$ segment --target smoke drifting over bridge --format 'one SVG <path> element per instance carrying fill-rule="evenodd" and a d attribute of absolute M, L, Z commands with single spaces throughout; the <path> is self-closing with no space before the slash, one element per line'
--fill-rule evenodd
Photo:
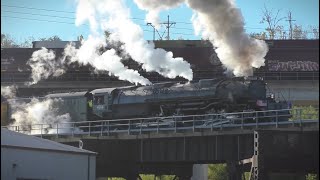
<path fill-rule="evenodd" d="M 142 0 L 134 0 L 140 8 L 148 11 L 147 19 L 156 24 L 158 24 L 158 14 L 161 10 L 165 10 L 176 7 L 185 2 L 194 12 L 192 20 L 196 34 L 201 34 L 203 38 L 210 39 L 211 43 L 217 48 L 216 51 L 220 60 L 226 69 L 231 72 L 236 76 L 251 76 L 253 73 L 253 67 L 258 68 L 265 65 L 264 63 L 268 48 L 265 42 L 263 41 L 251 38 L 245 33 L 244 26 L 244 21 L 240 9 L 237 8 L 233 0 L 214 0 L 210 1 L 188 0 L 183 1 L 181 0 L 170 0 L 164 1 L 156 0 L 152 1 Z"/>

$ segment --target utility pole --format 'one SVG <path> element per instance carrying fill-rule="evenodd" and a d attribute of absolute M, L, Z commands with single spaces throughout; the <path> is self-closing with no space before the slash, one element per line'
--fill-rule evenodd
<path fill-rule="evenodd" d="M 167 40 L 170 40 L 170 28 L 171 26 L 177 24 L 174 22 L 170 22 L 169 19 L 169 15 L 166 17 L 168 17 L 167 22 L 160 23 L 163 24 L 166 26 L 167 30 Z"/>
<path fill-rule="evenodd" d="M 155 41 L 155 33 L 156 29 L 151 23 L 147 23 L 147 25 L 149 25 L 153 27 L 153 41 Z"/>
<path fill-rule="evenodd" d="M 153 41 L 155 41 L 155 33 L 156 31 L 159 36 L 160 40 L 162 40 L 162 36 L 160 35 L 158 31 L 152 24 L 153 23 L 147 23 L 147 25 L 149 25 L 153 27 Z"/>
<path fill-rule="evenodd" d="M 160 40 L 162 40 L 163 36 L 167 30 L 167 40 L 170 40 L 170 28 L 171 26 L 176 24 L 176 22 L 170 22 L 169 18 L 169 14 L 168 17 L 167 22 L 163 22 L 159 24 L 164 25 L 165 25 L 166 29 L 161 36 L 160 34 L 156 28 L 151 24 L 153 23 L 147 23 L 147 25 L 149 25 L 153 27 L 153 40 L 155 40 L 155 33 L 156 31 L 159 36 Z"/>
<path fill-rule="evenodd" d="M 294 20 L 292 20 L 291 13 L 291 11 L 289 11 L 288 14 L 288 20 L 285 21 L 289 21 L 290 29 L 290 39 L 292 39 L 292 21 L 296 21 Z"/>

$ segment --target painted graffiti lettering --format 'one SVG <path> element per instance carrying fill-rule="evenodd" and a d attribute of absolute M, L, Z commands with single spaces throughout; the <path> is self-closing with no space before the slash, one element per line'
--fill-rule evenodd
<path fill-rule="evenodd" d="M 284 61 L 272 60 L 268 60 L 268 67 L 269 71 L 319 71 L 319 65 L 317 62 L 307 61 Z"/>

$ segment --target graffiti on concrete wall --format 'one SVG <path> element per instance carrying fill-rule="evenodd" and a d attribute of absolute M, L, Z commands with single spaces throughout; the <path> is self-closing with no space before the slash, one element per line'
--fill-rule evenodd
<path fill-rule="evenodd" d="M 5 70 L 8 69 L 8 66 L 11 65 L 14 60 L 15 59 L 11 57 L 9 58 L 1 58 L 1 70 Z"/>
<path fill-rule="evenodd" d="M 269 71 L 319 71 L 319 66 L 318 62 L 306 61 L 286 61 L 272 60 L 268 60 L 268 67 Z"/>

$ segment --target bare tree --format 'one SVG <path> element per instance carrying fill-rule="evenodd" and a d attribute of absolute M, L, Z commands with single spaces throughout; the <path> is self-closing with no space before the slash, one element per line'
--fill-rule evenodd
<path fill-rule="evenodd" d="M 32 48 L 33 44 L 31 43 L 36 39 L 33 37 L 28 37 L 28 38 L 24 40 L 25 41 L 20 44 L 19 43 L 19 47 L 24 48 Z"/>
<path fill-rule="evenodd" d="M 19 47 L 17 43 L 16 45 L 16 42 L 12 39 L 10 35 L 6 34 L 1 34 L 1 48 L 15 48 Z"/>
<path fill-rule="evenodd" d="M 179 36 L 178 38 L 177 36 L 177 40 L 184 40 L 183 36 Z"/>
<path fill-rule="evenodd" d="M 77 40 L 81 42 L 82 42 L 83 38 L 84 39 L 83 35 L 81 35 L 77 37 Z"/>
<path fill-rule="evenodd" d="M 278 9 L 276 14 L 274 14 L 272 10 L 269 10 L 264 4 L 264 9 L 262 11 L 263 15 L 262 16 L 262 21 L 261 19 L 260 23 L 267 23 L 267 26 L 266 31 L 267 31 L 269 35 L 269 39 L 274 39 L 277 31 L 277 28 L 279 28 L 278 23 L 282 20 L 286 18 L 284 17 L 278 17 L 280 12 L 280 8 L 279 11 Z"/>
<path fill-rule="evenodd" d="M 296 24 L 295 24 L 292 31 L 292 38 L 295 39 L 307 39 L 308 32 L 304 30 L 303 29 L 301 25 L 300 26 Z"/>
<path fill-rule="evenodd" d="M 266 38 L 266 33 L 264 32 L 260 32 L 262 33 L 252 33 L 251 32 L 250 37 L 262 40 L 265 40 Z"/>
<path fill-rule="evenodd" d="M 61 38 L 56 35 L 53 36 L 48 38 L 41 38 L 38 40 L 43 41 L 63 41 L 60 39 Z"/>
<path fill-rule="evenodd" d="M 319 26 L 309 26 L 310 31 L 312 32 L 313 38 L 314 39 L 319 39 Z"/>
<path fill-rule="evenodd" d="M 278 25 L 275 30 L 275 38 L 278 39 L 286 39 L 287 38 L 286 35 L 287 34 L 284 28 L 284 26 L 280 25 Z"/>

